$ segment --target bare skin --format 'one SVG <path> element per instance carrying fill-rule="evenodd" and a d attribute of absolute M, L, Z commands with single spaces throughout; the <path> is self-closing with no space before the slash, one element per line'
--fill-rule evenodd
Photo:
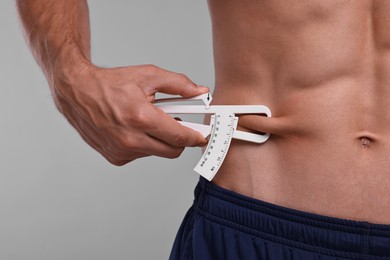
<path fill-rule="evenodd" d="M 390 224 L 390 161 L 386 159 L 390 152 L 390 84 L 389 63 L 390 34 L 386 26 L 390 24 L 390 2 L 386 0 L 309 0 L 295 1 L 273 0 L 208 0 L 212 20 L 216 78 L 213 104 L 266 104 L 272 111 L 274 117 L 244 116 L 239 119 L 240 128 L 250 131 L 271 132 L 271 139 L 262 145 L 238 141 L 233 142 L 227 158 L 214 180 L 216 184 L 242 194 L 283 206 L 335 217 Z M 90 63 L 88 12 L 86 2 L 74 0 L 54 0 L 50 1 L 20 0 L 18 6 L 27 37 L 38 61 L 46 74 L 58 107 L 86 141 L 112 163 L 121 165 L 140 157 L 152 155 L 176 158 L 186 146 L 202 146 L 206 142 L 200 136 L 155 110 L 151 103 L 157 91 L 191 96 L 207 92 L 205 88 L 199 88 L 185 76 L 151 66 L 138 66 L 108 69 L 98 68 Z M 148 145 L 140 145 L 139 138 L 148 141 Z"/>
<path fill-rule="evenodd" d="M 186 97 L 207 93 L 209 89 L 205 87 L 199 87 L 183 74 L 170 72 L 152 65 L 144 65 L 115 68 L 100 68 L 92 64 L 90 60 L 90 33 L 87 1 L 79 0 L 19 0 L 17 4 L 22 23 L 25 30 L 26 37 L 35 56 L 42 68 L 48 80 L 56 106 L 76 129 L 84 140 L 114 165 L 123 165 L 138 158 L 154 155 L 169 158 L 177 158 L 187 146 L 203 146 L 208 142 L 200 134 L 193 130 L 182 126 L 175 120 L 155 107 L 152 103 L 157 92 L 179 95 Z"/>
<path fill-rule="evenodd" d="M 261 146 L 243 142 L 234 142 L 224 163 L 214 180 L 216 184 L 245 195 L 287 207 L 335 217 L 390 224 L 390 101 L 390 4 L 388 0 L 376 1 L 313 0 L 299 1 L 267 0 L 262 1 L 242 0 L 209 0 L 213 29 L 216 77 L 214 104 L 265 104 L 272 110 L 274 119 L 251 116 L 242 117 L 239 122 L 242 128 L 272 133 L 270 140 Z"/>

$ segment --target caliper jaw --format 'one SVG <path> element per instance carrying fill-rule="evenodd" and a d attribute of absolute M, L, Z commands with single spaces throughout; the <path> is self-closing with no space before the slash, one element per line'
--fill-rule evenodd
<path fill-rule="evenodd" d="M 204 105 L 207 110 L 210 106 L 212 99 L 212 97 L 210 93 L 206 93 L 197 96 L 186 98 L 180 97 L 166 98 L 156 99 L 154 103 L 156 104 L 161 103 L 175 102 L 190 101 L 195 101 L 199 100 L 203 101 Z"/>
<path fill-rule="evenodd" d="M 201 95 L 189 98 L 183 98 L 179 97 L 158 99 L 155 102 L 156 106 L 168 114 L 212 114 L 211 120 L 209 125 L 180 121 L 179 123 L 201 133 L 203 137 L 210 137 L 207 147 L 199 162 L 194 169 L 198 173 L 210 181 L 215 175 L 222 164 L 227 154 L 232 138 L 261 144 L 268 140 L 270 134 L 257 134 L 245 132 L 237 130 L 238 118 L 235 114 L 259 114 L 271 117 L 271 112 L 268 107 L 261 105 L 210 105 L 212 98 L 209 92 Z M 194 100 L 202 100 L 205 105 L 164 105 L 159 103 L 166 103 L 180 101 L 192 101 Z"/>

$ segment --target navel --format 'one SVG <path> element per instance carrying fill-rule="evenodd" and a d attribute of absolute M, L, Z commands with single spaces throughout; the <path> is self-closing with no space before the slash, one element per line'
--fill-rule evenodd
<path fill-rule="evenodd" d="M 368 137 L 364 136 L 359 138 L 360 140 L 361 147 L 365 149 L 369 148 L 370 144 L 372 143 L 372 139 Z"/>

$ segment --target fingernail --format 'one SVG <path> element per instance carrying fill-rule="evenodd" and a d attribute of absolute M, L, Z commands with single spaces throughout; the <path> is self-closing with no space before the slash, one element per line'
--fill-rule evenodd
<path fill-rule="evenodd" d="M 199 87 L 197 88 L 201 88 L 203 90 L 209 90 L 209 88 L 205 86 L 196 85 Z"/>

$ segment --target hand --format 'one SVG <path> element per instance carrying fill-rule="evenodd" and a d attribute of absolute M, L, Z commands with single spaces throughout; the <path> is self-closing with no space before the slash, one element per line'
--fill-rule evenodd
<path fill-rule="evenodd" d="M 89 64 L 81 70 L 80 76 L 69 79 L 63 76 L 56 76 L 55 72 L 52 88 L 56 105 L 69 121 L 77 130 L 84 140 L 114 165 L 123 165 L 138 158 L 154 155 L 167 158 L 176 158 L 182 153 L 185 147 L 203 146 L 208 142 L 198 132 L 183 126 L 153 105 L 156 92 L 179 95 L 186 97 L 207 93 L 209 89 L 205 87 L 199 87 L 184 75 L 167 71 L 152 65 L 135 66 L 116 68 L 99 68 Z"/>

